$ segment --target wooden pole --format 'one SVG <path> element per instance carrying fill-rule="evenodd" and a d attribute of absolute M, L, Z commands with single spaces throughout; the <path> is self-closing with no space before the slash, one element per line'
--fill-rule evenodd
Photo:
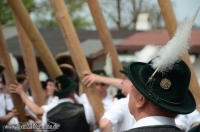
<path fill-rule="evenodd" d="M 74 64 L 77 72 L 81 80 L 83 79 L 81 79 L 83 76 L 83 71 L 90 71 L 89 67 L 83 52 L 81 48 L 80 43 L 73 25 L 68 12 L 66 8 L 66 6 L 63 0 L 50 0 L 52 6 L 54 10 L 58 21 L 63 35 L 67 46 L 69 50 Z M 100 119 L 104 112 L 104 109 L 98 93 L 94 86 L 94 85 L 90 88 L 85 88 L 85 91 L 87 96 L 90 103 L 93 108 L 97 122 L 99 122 Z"/>
<path fill-rule="evenodd" d="M 1 63 L 5 68 L 4 72 L 3 72 L 5 77 L 7 86 L 8 86 L 16 81 L 16 79 L 13 68 L 11 62 L 9 54 L 7 48 L 6 43 L 4 39 L 1 27 L 0 28 L 0 59 Z M 14 107 L 16 108 L 19 113 L 19 118 L 18 116 L 19 122 L 24 123 L 28 121 L 26 117 L 25 118 L 25 113 L 24 104 L 23 104 L 21 99 L 19 95 L 15 94 L 11 94 L 13 103 L 14 103 Z M 27 132 L 27 130 L 22 130 L 23 132 Z"/>
<path fill-rule="evenodd" d="M 114 45 L 112 41 L 112 37 L 104 19 L 103 15 L 101 11 L 100 4 L 99 6 L 98 0 L 87 0 L 88 5 L 90 9 L 90 11 L 93 17 L 94 22 L 95 22 L 96 27 L 98 31 L 98 33 L 104 47 L 104 49 L 107 54 L 110 53 L 110 54 L 112 58 L 113 72 L 115 77 L 119 78 L 123 78 L 123 76 L 119 71 L 123 69 L 121 63 L 120 63 L 118 58 L 118 54 Z"/>
<path fill-rule="evenodd" d="M 173 37 L 175 32 L 177 28 L 177 23 L 174 13 L 172 5 L 170 1 L 171 0 L 158 0 L 159 5 L 161 9 L 162 14 L 167 28 L 170 36 L 171 38 Z M 195 73 L 194 70 L 193 66 L 190 61 L 189 54 L 187 53 L 185 53 L 181 58 L 189 67 L 191 71 L 191 77 L 189 89 L 190 89 L 195 99 L 197 105 L 199 105 L 200 103 L 200 90 L 197 78 Z"/>
<path fill-rule="evenodd" d="M 21 0 L 8 0 L 8 3 L 12 9 L 12 10 L 17 18 L 21 24 L 21 25 L 32 43 L 37 51 L 42 61 L 50 75 L 53 79 L 54 79 L 59 76 L 63 74 L 62 73 L 56 62 L 53 57 L 50 51 L 45 43 L 45 42 L 40 33 L 30 18 L 30 17 Z"/>
<path fill-rule="evenodd" d="M 21 50 L 23 55 L 23 58 L 27 72 L 29 80 L 28 79 L 30 87 L 32 95 L 33 95 L 34 100 L 37 105 L 41 106 L 45 104 L 45 100 L 43 96 L 42 87 L 39 79 L 38 70 L 35 58 L 34 52 L 32 46 L 32 44 L 28 37 L 23 28 L 14 14 L 13 14 L 15 22 L 16 28 L 17 26 L 18 35 L 20 43 Z"/>

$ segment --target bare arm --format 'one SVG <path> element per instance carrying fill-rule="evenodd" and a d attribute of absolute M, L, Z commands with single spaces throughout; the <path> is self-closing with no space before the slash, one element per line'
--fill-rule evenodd
<path fill-rule="evenodd" d="M 100 125 L 99 128 L 100 126 L 100 131 L 103 132 L 112 132 L 112 124 L 109 120 L 104 118 L 105 119 L 100 120 Z"/>
<path fill-rule="evenodd" d="M 123 86 L 122 83 L 122 79 L 116 78 L 105 77 L 103 76 L 98 75 L 88 72 L 84 72 L 85 77 L 84 77 L 82 81 L 84 85 L 87 85 L 85 86 L 89 87 L 94 83 L 103 83 L 114 86 L 115 87 L 121 90 Z"/>
<path fill-rule="evenodd" d="M 18 113 L 16 109 L 14 109 L 6 115 L 2 117 L 0 117 L 0 121 L 5 124 L 13 117 L 18 115 Z"/>
<path fill-rule="evenodd" d="M 9 88 L 9 89 L 11 93 L 15 93 L 19 94 L 24 103 L 31 109 L 31 111 L 37 115 L 42 115 L 44 113 L 44 109 L 41 107 L 40 107 L 36 104 L 30 100 L 22 88 L 22 86 L 16 83 L 17 84 L 11 84 Z"/>

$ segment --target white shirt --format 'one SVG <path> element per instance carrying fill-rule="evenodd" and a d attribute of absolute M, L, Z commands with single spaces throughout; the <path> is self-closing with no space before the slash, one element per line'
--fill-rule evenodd
<path fill-rule="evenodd" d="M 108 93 L 107 93 L 106 97 L 102 100 L 103 105 L 105 110 L 107 110 L 108 106 L 112 103 L 118 100 L 116 99 L 118 98 L 115 98 L 113 99 L 112 95 Z M 89 102 L 86 94 L 84 92 L 80 97 L 79 101 L 80 99 L 80 103 L 85 104 L 89 104 Z"/>
<path fill-rule="evenodd" d="M 107 119 L 111 122 L 113 126 L 114 132 L 119 132 L 131 129 L 132 126 L 135 122 L 135 118 L 130 114 L 128 106 L 129 98 L 129 94 L 126 98 L 122 98 L 122 99 L 116 101 L 110 105 L 106 111 L 101 119 L 107 118 L 105 119 Z"/>
<path fill-rule="evenodd" d="M 95 119 L 93 110 L 92 109 L 90 105 L 88 104 L 83 104 L 85 113 L 86 120 L 88 124 L 89 124 L 91 129 L 95 129 L 97 128 Z M 60 99 L 57 103 L 53 103 L 46 106 L 44 107 L 43 105 L 42 108 L 44 109 L 44 113 L 42 117 L 42 125 L 43 125 L 47 124 L 47 120 L 46 118 L 47 112 L 54 108 L 55 107 L 59 104 L 65 102 L 69 102 L 74 103 L 74 101 L 72 99 L 68 98 L 63 98 L 65 99 Z"/>
<path fill-rule="evenodd" d="M 10 94 L 6 94 L 0 93 L 0 115 L 1 117 L 6 115 L 6 109 L 8 111 L 12 111 L 12 110 L 14 106 L 12 99 Z M 19 122 L 17 118 L 15 117 L 11 118 L 7 123 L 9 125 L 14 124 L 18 124 Z"/>
<path fill-rule="evenodd" d="M 53 103 L 55 103 L 59 101 L 59 98 L 56 96 L 49 96 L 47 99 L 46 105 Z"/>
<path fill-rule="evenodd" d="M 82 104 L 81 101 L 80 97 L 78 97 L 80 96 L 75 93 L 74 96 L 77 101 L 81 104 Z"/>
<path fill-rule="evenodd" d="M 192 124 L 196 122 L 200 122 L 200 112 L 197 110 L 194 111 L 186 116 L 188 117 L 186 124 L 186 131 L 188 131 L 192 125 Z"/>
<path fill-rule="evenodd" d="M 176 117 L 175 120 L 176 126 L 183 130 L 188 131 L 193 123 L 198 122 L 200 122 L 200 114 L 198 110 L 193 111 L 192 113 L 185 115 L 181 115 L 181 114 Z"/>
<path fill-rule="evenodd" d="M 146 117 L 139 120 L 134 124 L 132 128 L 144 127 L 146 126 L 161 125 L 169 125 L 176 126 L 175 121 L 175 119 L 174 118 L 159 116 L 148 116 L 150 117 Z"/>
<path fill-rule="evenodd" d="M 175 119 L 176 126 L 178 127 L 182 130 L 186 130 L 186 125 L 188 117 L 189 116 L 185 115 L 180 114 L 178 115 L 177 116 Z"/>
<path fill-rule="evenodd" d="M 14 107 L 12 99 L 10 94 L 6 94 L 0 93 L 0 116 L 5 116 L 6 115 L 6 111 L 4 110 L 12 111 L 13 107 Z"/>

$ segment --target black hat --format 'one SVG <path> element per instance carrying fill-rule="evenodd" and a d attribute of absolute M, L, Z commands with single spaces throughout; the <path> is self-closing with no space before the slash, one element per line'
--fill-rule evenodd
<path fill-rule="evenodd" d="M 194 98 L 192 94 L 188 88 L 190 83 L 190 78 L 191 74 L 189 68 L 185 62 L 181 60 L 175 63 L 172 69 L 163 74 L 159 72 L 156 73 L 151 81 L 149 83 L 148 81 L 152 74 L 154 73 L 155 69 L 153 69 L 151 65 L 151 61 L 148 63 L 135 62 L 130 64 L 127 71 L 128 75 L 128 76 L 135 87 L 140 93 L 153 103 L 158 106 L 168 111 L 179 114 L 186 114 L 190 113 L 195 110 L 196 106 L 196 104 Z"/>
<path fill-rule="evenodd" d="M 77 83 L 72 80 L 72 79 L 65 75 L 60 75 L 62 76 L 57 77 L 55 81 L 55 85 L 56 89 L 54 93 L 54 95 L 59 97 L 60 98 L 64 98 L 68 96 L 72 91 L 76 90 L 78 85 L 77 84 Z"/>
<path fill-rule="evenodd" d="M 45 89 L 46 89 L 47 83 L 45 81 L 41 81 L 42 88 Z"/>

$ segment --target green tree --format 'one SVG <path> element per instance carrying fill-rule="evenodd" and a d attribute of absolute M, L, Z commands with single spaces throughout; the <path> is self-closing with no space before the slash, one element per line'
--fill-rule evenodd
<path fill-rule="evenodd" d="M 53 10 L 49 1 L 43 0 L 41 0 L 39 4 L 38 5 L 38 9 L 35 13 L 35 21 L 36 25 L 40 28 L 47 28 L 51 27 L 51 28 L 59 26 Z M 94 25 L 90 22 L 84 16 L 80 15 L 80 12 L 83 12 L 86 5 L 86 1 L 84 0 L 65 0 L 66 6 L 67 8 L 73 23 L 75 28 L 78 29 L 83 29 L 88 28 Z"/>
<path fill-rule="evenodd" d="M 8 3 L 7 4 L 7 0 L 0 0 L 0 21 L 2 25 L 13 25 L 14 23 L 12 13 L 12 11 Z M 34 1 L 35 0 L 22 0 L 26 8 L 29 13 L 35 10 L 36 9 L 36 5 Z"/>

